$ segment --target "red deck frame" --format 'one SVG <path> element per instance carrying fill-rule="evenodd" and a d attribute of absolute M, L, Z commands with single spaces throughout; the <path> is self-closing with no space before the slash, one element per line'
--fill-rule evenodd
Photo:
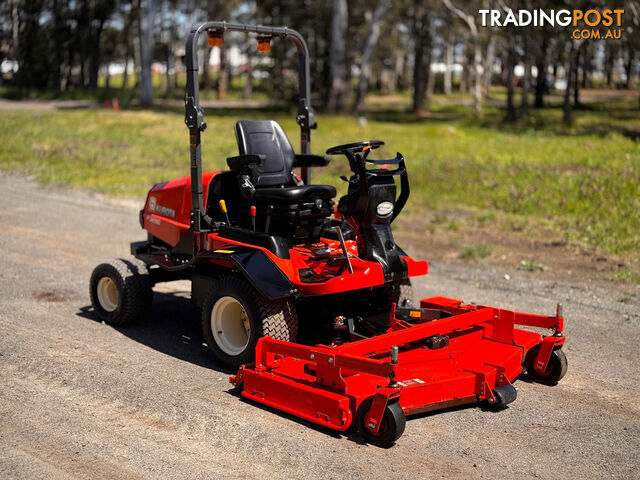
<path fill-rule="evenodd" d="M 438 309 L 451 313 L 450 317 L 414 324 L 397 319 L 393 308 L 388 332 L 378 336 L 334 346 L 305 346 L 264 337 L 257 343 L 255 364 L 242 366 L 237 375 L 230 376 L 230 382 L 241 387 L 244 397 L 339 431 L 344 431 L 352 425 L 358 408 L 365 399 L 374 396 L 373 402 L 366 419 L 367 428 L 374 432 L 378 430 L 387 403 L 398 401 L 406 416 L 483 400 L 496 401 L 492 390 L 515 380 L 523 371 L 524 357 L 534 347 L 541 344 L 535 363 L 535 369 L 544 372 L 554 347 L 563 345 L 563 317 L 523 313 L 486 306 L 467 305 L 458 300 L 442 297 L 431 297 L 420 301 L 420 308 Z M 449 346 L 429 350 L 423 341 L 435 335 L 448 335 Z M 553 335 L 545 337 L 538 333 L 516 328 L 516 325 L 552 329 Z M 392 364 L 390 351 L 393 346 L 399 346 L 398 364 Z"/>

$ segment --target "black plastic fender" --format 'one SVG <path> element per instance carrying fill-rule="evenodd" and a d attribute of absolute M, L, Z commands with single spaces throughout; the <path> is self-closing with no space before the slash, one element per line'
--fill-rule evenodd
<path fill-rule="evenodd" d="M 240 252 L 230 255 L 235 264 L 238 269 L 254 288 L 266 298 L 273 299 L 286 297 L 295 294 L 296 290 L 293 285 L 287 277 L 271 260 L 262 250 L 251 250 L 244 252 Z"/>
<path fill-rule="evenodd" d="M 293 285 L 283 272 L 271 261 L 265 253 L 260 250 L 237 250 L 229 248 L 228 253 L 219 250 L 206 255 L 207 258 L 223 258 L 233 262 L 238 272 L 265 298 L 274 299 L 295 295 L 297 292 Z M 213 287 L 214 278 L 200 274 L 192 274 L 192 302 L 201 307 L 206 293 Z"/>

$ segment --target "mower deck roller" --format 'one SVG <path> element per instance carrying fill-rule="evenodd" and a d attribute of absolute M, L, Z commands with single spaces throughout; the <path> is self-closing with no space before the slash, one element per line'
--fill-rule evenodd
<path fill-rule="evenodd" d="M 564 343 L 563 322 L 560 311 L 554 316 L 528 314 L 485 306 L 467 305 L 458 300 L 442 297 L 432 297 L 421 300 L 419 309 L 392 309 L 389 330 L 384 334 L 343 344 L 307 346 L 284 342 L 265 337 L 258 342 L 254 364 L 241 366 L 237 374 L 230 377 L 230 382 L 240 389 L 244 397 L 289 413 L 332 429 L 344 431 L 355 425 L 367 441 L 383 446 L 392 445 L 404 431 L 405 416 L 484 400 L 499 408 L 516 399 L 516 390 L 511 383 L 527 369 L 533 379 L 554 384 L 566 372 L 566 359 L 559 349 Z M 516 325 L 551 329 L 554 333 L 549 336 L 517 328 Z"/>

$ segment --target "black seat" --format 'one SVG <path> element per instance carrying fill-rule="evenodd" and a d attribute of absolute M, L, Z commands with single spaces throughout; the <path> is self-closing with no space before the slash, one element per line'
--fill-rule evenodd
<path fill-rule="evenodd" d="M 323 199 L 327 200 L 336 196 L 336 190 L 333 186 L 323 185 L 304 185 L 295 187 L 281 188 L 261 188 L 256 190 L 255 195 L 255 200 L 270 200 L 279 202 L 294 203 L 305 201 L 311 201 L 315 199 Z"/>
<path fill-rule="evenodd" d="M 295 154 L 290 142 L 280 125 L 272 120 L 243 120 L 237 122 L 235 128 L 238 147 L 240 155 L 259 155 L 264 157 L 263 161 L 258 165 L 250 170 L 251 181 L 256 188 L 256 199 L 265 198 L 272 200 L 287 202 L 297 202 L 316 198 L 329 199 L 336 196 L 336 191 L 333 186 L 325 185 L 298 186 L 292 172 L 295 161 Z M 279 189 L 269 188 L 267 192 L 261 192 L 262 187 L 284 187 Z"/>
<path fill-rule="evenodd" d="M 251 207 L 256 207 L 256 231 L 283 237 L 296 243 L 317 241 L 322 234 L 333 210 L 336 188 L 329 185 L 305 185 L 294 175 L 293 168 L 301 166 L 325 166 L 329 158 L 313 155 L 296 155 L 284 131 L 275 121 L 269 120 L 252 121 L 245 120 L 236 122 L 235 131 L 240 155 L 227 160 L 232 171 L 214 177 L 207 207 L 213 218 L 224 221 L 217 204 L 219 199 L 225 198 L 232 224 L 245 229 L 252 228 L 249 212 Z"/>

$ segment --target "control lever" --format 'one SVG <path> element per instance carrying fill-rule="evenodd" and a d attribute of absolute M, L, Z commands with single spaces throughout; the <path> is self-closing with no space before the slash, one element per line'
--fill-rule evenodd
<path fill-rule="evenodd" d="M 267 209 L 267 216 L 265 228 L 265 234 L 268 234 L 269 232 L 272 217 L 273 209 L 274 211 L 274 207 L 273 205 L 269 205 Z"/>
<path fill-rule="evenodd" d="M 254 233 L 256 230 L 256 207 L 252 205 L 251 207 L 250 205 L 250 212 L 252 223 L 252 227 Z"/>
<path fill-rule="evenodd" d="M 342 249 L 347 263 L 348 269 L 350 274 L 353 274 L 353 269 L 349 256 L 344 239 L 341 228 L 338 226 L 336 226 L 331 229 L 337 234 Z"/>
<path fill-rule="evenodd" d="M 225 200 L 221 199 L 219 202 L 220 207 L 225 216 L 226 220 L 228 226 L 232 226 L 231 225 L 227 209 Z"/>

